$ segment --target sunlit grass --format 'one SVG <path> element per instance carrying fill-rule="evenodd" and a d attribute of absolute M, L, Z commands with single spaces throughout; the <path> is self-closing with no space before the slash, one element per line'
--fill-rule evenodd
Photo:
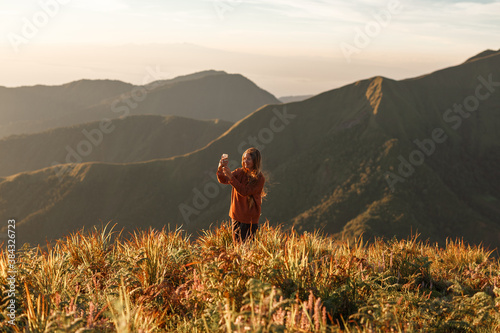
<path fill-rule="evenodd" d="M 494 332 L 500 331 L 500 262 L 488 251 L 479 246 L 470 246 L 461 241 L 449 241 L 444 248 L 421 241 L 415 236 L 405 240 L 380 240 L 367 244 L 360 239 L 351 242 L 341 241 L 316 233 L 300 233 L 262 224 L 254 240 L 245 244 L 233 244 L 230 225 L 226 222 L 193 240 L 182 231 L 152 230 L 137 231 L 127 237 L 108 226 L 70 235 L 48 249 L 26 248 L 19 250 L 17 266 L 16 325 L 7 324 L 7 251 L 0 253 L 2 303 L 0 307 L 0 331 L 5 332 L 177 332 Z"/>

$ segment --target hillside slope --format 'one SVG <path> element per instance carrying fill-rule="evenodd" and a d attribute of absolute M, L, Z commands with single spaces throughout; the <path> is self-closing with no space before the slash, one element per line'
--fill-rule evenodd
<path fill-rule="evenodd" d="M 185 154 L 203 147 L 229 129 L 232 123 L 218 120 L 205 121 L 173 116 L 142 115 L 116 119 L 106 122 L 95 122 L 50 130 L 35 134 L 11 136 L 0 140 L 0 176 L 6 176 L 25 171 L 31 171 L 62 163 L 75 163 L 95 161 L 115 163 L 123 163 L 136 162 L 169 157 Z"/>
<path fill-rule="evenodd" d="M 218 185 L 214 179 L 214 172 L 221 153 L 228 153 L 235 166 L 239 163 L 242 149 L 257 144 L 264 155 L 264 167 L 268 172 L 269 195 L 264 203 L 262 220 L 268 218 L 274 223 L 283 223 L 302 231 L 309 231 L 318 228 L 340 237 L 372 236 L 403 237 L 418 231 L 422 238 L 444 243 L 448 237 L 462 237 L 467 241 L 496 247 L 500 245 L 500 149 L 500 89 L 495 82 L 500 81 L 500 52 L 496 53 L 421 77 L 400 81 L 377 77 L 361 81 L 319 95 L 302 102 L 265 106 L 237 123 L 223 135 L 201 150 L 169 159 L 121 165 L 94 163 L 67 166 L 62 179 L 55 178 L 52 168 L 6 177 L 0 184 L 0 216 L 4 219 L 15 216 L 19 221 L 19 238 L 34 243 L 60 237 L 70 230 L 112 220 L 122 227 L 181 225 L 189 232 L 196 233 L 227 217 L 230 188 Z M 466 104 L 470 108 L 478 91 L 480 95 L 476 111 L 461 114 L 453 112 L 454 105 Z"/>

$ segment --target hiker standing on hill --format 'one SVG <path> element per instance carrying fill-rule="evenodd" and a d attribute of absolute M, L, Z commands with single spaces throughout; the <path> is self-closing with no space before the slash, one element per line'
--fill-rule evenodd
<path fill-rule="evenodd" d="M 259 150 L 255 148 L 249 148 L 242 154 L 242 167 L 232 171 L 228 168 L 228 156 L 224 153 L 220 160 L 217 172 L 218 181 L 223 184 L 229 184 L 232 186 L 231 203 L 229 215 L 232 220 L 233 238 L 233 242 L 245 242 L 246 239 L 252 239 L 258 228 L 258 223 L 261 213 L 261 209 L 262 199 L 265 195 L 264 187 L 265 179 L 261 171 L 261 154 Z"/>

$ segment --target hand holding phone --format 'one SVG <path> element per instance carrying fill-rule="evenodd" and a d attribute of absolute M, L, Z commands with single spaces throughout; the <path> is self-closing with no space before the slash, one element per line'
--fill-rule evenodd
<path fill-rule="evenodd" d="M 220 159 L 220 164 L 223 166 L 227 166 L 228 164 L 228 154 L 222 154 L 221 161 Z"/>

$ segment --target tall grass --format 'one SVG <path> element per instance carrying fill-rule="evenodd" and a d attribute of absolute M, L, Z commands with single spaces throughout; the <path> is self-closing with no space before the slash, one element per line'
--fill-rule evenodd
<path fill-rule="evenodd" d="M 480 246 L 470 246 L 460 241 L 449 241 L 444 248 L 418 240 L 417 236 L 404 240 L 375 241 L 366 245 L 361 239 L 349 242 L 336 240 L 318 233 L 300 234 L 262 223 L 254 240 L 244 244 L 233 244 L 230 225 L 226 222 L 193 240 L 181 231 L 151 230 L 137 231 L 126 238 L 109 226 L 72 234 L 45 250 L 38 248 L 24 248 L 18 252 L 16 310 L 16 325 L 9 325 L 7 315 L 7 251 L 0 252 L 0 278 L 2 302 L 0 306 L 0 332 L 310 332 L 500 332 L 500 269 L 498 260 Z"/>

